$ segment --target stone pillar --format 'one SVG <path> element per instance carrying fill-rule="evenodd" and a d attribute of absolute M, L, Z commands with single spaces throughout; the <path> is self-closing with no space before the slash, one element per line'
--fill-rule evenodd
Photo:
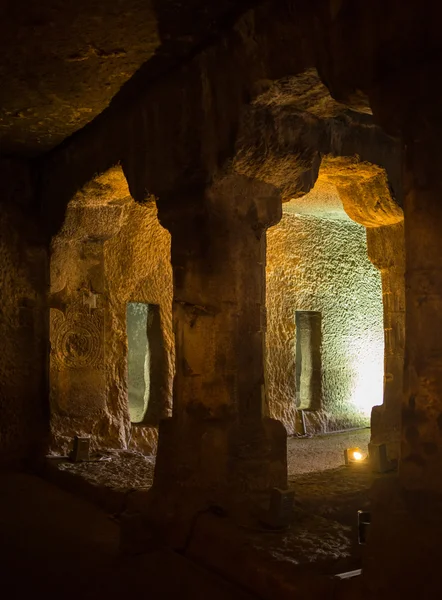
<path fill-rule="evenodd" d="M 403 221 L 392 225 L 377 227 L 367 228 L 367 245 L 369 258 L 381 273 L 382 283 L 384 325 L 384 384 L 383 405 L 373 407 L 371 418 L 371 443 L 378 444 L 386 442 L 390 459 L 398 459 L 399 455 L 401 431 L 401 411 L 403 391 L 404 352 L 405 336 L 405 290 L 404 273 L 405 267 L 404 244 L 404 228 Z"/>
<path fill-rule="evenodd" d="M 423 490 L 427 492 L 442 493 L 442 191 L 440 135 L 436 135 L 433 140 L 423 139 L 408 145 L 405 169 L 406 194 L 405 199 L 406 295 L 407 308 L 406 321 L 406 345 L 405 390 L 403 401 L 402 452 L 400 468 L 400 479 L 404 488 L 411 490 Z"/>
<path fill-rule="evenodd" d="M 396 199 L 392 195 L 385 171 L 378 166 L 362 163 L 360 170 L 360 178 L 355 177 L 351 169 L 347 171 L 347 176 L 340 179 L 337 185 L 344 209 L 350 218 L 366 228 L 368 258 L 381 273 L 382 282 L 384 333 L 384 385 L 382 405 L 373 407 L 371 418 L 371 444 L 387 443 L 389 459 L 397 459 L 399 455 L 400 441 L 400 417 L 402 401 L 403 384 L 405 310 L 405 289 L 404 274 L 405 268 L 404 245 L 404 223 L 403 212 Z"/>
<path fill-rule="evenodd" d="M 413 105 L 415 118 L 408 120 L 406 126 L 416 128 L 413 133 L 407 132 L 405 159 L 403 171 L 405 192 L 404 209 L 406 267 L 405 275 L 406 315 L 404 390 L 402 406 L 401 451 L 398 476 L 377 481 L 372 491 L 372 519 L 363 571 L 367 597 L 379 600 L 420 597 L 435 598 L 440 595 L 442 576 L 440 571 L 442 523 L 442 204 L 442 191 L 440 134 L 442 127 L 439 108 L 428 115 L 426 102 L 417 107 Z"/>
<path fill-rule="evenodd" d="M 223 179 L 190 201 L 181 197 L 179 207 L 174 209 L 164 200 L 158 213 L 162 223 L 172 234 L 172 262 L 174 278 L 174 295 L 173 312 L 176 347 L 176 372 L 174 384 L 173 416 L 160 424 L 158 452 L 153 489 L 197 489 L 213 498 L 219 493 L 262 491 L 287 485 L 286 432 L 281 423 L 267 417 L 264 380 L 265 290 L 265 229 L 281 219 L 281 199 L 272 186 L 241 176 L 232 175 Z"/>

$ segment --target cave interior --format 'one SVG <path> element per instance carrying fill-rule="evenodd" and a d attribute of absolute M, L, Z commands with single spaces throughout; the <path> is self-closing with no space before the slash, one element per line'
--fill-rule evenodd
<path fill-rule="evenodd" d="M 130 593 L 153 598 L 276 599 L 385 600 L 439 597 L 442 523 L 442 216 L 440 162 L 442 67 L 441 6 L 420 0 L 275 0 L 193 0 L 182 4 L 171 0 L 53 1 L 5 0 L 0 8 L 0 290 L 0 584 L 7 598 L 119 598 Z"/>

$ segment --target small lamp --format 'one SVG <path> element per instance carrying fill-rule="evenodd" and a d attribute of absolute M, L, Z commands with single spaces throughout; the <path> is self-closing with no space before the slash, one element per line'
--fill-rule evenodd
<path fill-rule="evenodd" d="M 347 466 L 354 464 L 362 463 L 366 458 L 366 454 L 358 447 L 349 448 L 344 450 L 344 454 L 345 464 Z"/>

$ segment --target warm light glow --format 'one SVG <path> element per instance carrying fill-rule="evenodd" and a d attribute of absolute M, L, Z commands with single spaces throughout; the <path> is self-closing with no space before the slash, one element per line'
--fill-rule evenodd
<path fill-rule="evenodd" d="M 358 447 L 352 447 L 354 448 L 349 448 L 344 451 L 344 455 L 345 463 L 348 466 L 355 464 L 362 463 L 365 459 L 367 455 Z"/>
<path fill-rule="evenodd" d="M 360 413 L 368 417 L 373 406 L 382 404 L 383 400 L 383 387 L 384 355 L 383 332 L 381 328 L 379 331 L 367 333 L 362 345 L 359 347 L 361 340 L 348 340 L 347 344 L 346 353 L 354 375 L 351 385 L 350 396 L 350 402 L 356 409 Z"/>

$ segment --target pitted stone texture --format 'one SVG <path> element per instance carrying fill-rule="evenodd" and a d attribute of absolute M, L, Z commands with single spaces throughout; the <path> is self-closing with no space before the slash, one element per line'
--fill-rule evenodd
<path fill-rule="evenodd" d="M 35 5 L 24 0 L 4 3 L 0 10 L 0 72 L 3 84 L 0 94 L 0 138 L 3 151 L 9 153 L 38 154 L 53 148 L 74 132 L 82 128 L 106 108 L 120 88 L 142 67 L 142 80 L 153 82 L 178 63 L 188 61 L 188 55 L 197 46 L 221 31 L 253 2 L 194 0 L 179 4 L 173 0 L 114 0 L 112 4 L 104 0 L 78 0 L 74 2 L 51 0 L 43 4 Z"/>
<path fill-rule="evenodd" d="M 373 408 L 371 421 L 372 443 L 387 443 L 388 452 L 390 459 L 398 459 L 400 452 L 401 409 L 403 394 L 403 381 L 405 346 L 405 250 L 404 225 L 403 221 L 394 225 L 372 228 L 367 228 L 367 246 L 370 259 L 381 272 L 384 314 L 384 397 L 382 406 L 377 406 Z"/>
<path fill-rule="evenodd" d="M 84 305 L 77 306 L 71 305 L 64 314 L 56 308 L 51 320 L 51 351 L 54 357 L 54 370 L 73 369 L 78 369 L 90 367 L 98 369 L 103 368 L 104 334 L 104 315 L 102 310 L 88 311 Z"/>
<path fill-rule="evenodd" d="M 93 447 L 134 447 L 150 453 L 156 449 L 156 431 L 152 428 L 170 411 L 174 365 L 174 346 L 171 314 L 172 292 L 172 278 L 170 262 L 170 235 L 158 222 L 155 203 L 136 204 L 130 197 L 121 169 L 115 168 L 97 177 L 73 198 L 59 235 L 53 240 L 51 263 L 51 343 L 53 347 L 51 366 L 51 391 L 53 451 L 66 453 L 73 435 L 91 435 Z M 139 425 L 132 434 L 128 406 L 126 308 L 128 301 L 159 305 L 165 360 L 161 389 L 149 414 L 151 421 L 145 424 L 146 432 Z M 72 393 L 70 403 L 62 401 L 70 389 Z"/>
<path fill-rule="evenodd" d="M 172 404 L 172 386 L 175 367 L 174 358 L 174 338 L 172 328 L 172 273 L 170 261 L 170 235 L 159 223 L 155 203 L 140 205 L 131 200 L 125 207 L 124 223 L 118 235 L 109 240 L 104 246 L 104 259 L 106 278 L 108 305 L 108 325 L 106 331 L 107 394 L 111 406 L 118 407 L 118 415 L 127 415 L 127 379 L 126 368 L 127 346 L 126 323 L 126 303 L 131 302 L 140 302 L 158 305 L 159 309 L 164 351 L 166 360 L 162 366 L 164 370 L 162 377 L 163 387 L 155 411 L 148 407 L 148 412 L 154 419 L 149 425 L 157 425 L 159 418 L 167 416 L 170 412 Z M 145 451 L 148 438 L 152 440 L 151 452 L 155 449 L 155 437 L 139 435 L 137 425 L 137 432 L 132 434 L 132 445 L 138 438 Z"/>
<path fill-rule="evenodd" d="M 364 114 L 362 120 L 343 105 L 338 107 L 311 66 L 325 59 L 312 45 L 313 11 L 304 5 L 284 1 L 276 4 L 263 3 L 240 18 L 232 29 L 213 45 L 202 47 L 179 69 L 171 69 L 153 84 L 148 76 L 148 64 L 115 96 L 109 107 L 89 126 L 44 161 L 43 187 L 51 218 L 56 222 L 73 194 L 96 174 L 121 161 L 128 180 L 132 196 L 142 202 L 150 192 L 166 203 L 166 196 L 176 196 L 178 190 L 200 188 L 223 173 L 235 155 L 241 123 L 250 104 L 264 92 L 268 106 L 263 105 L 260 126 L 272 121 L 267 96 L 276 80 L 276 97 L 284 103 L 290 94 L 294 97 L 293 106 L 278 106 L 287 128 L 286 136 L 279 133 L 284 147 L 279 149 L 255 126 L 253 139 L 245 138 L 245 158 L 256 142 L 263 160 L 269 159 L 269 167 L 263 174 L 251 164 L 243 165 L 242 173 L 259 177 L 293 193 L 310 189 L 314 183 L 321 153 L 353 155 L 360 154 L 363 160 L 377 161 L 372 157 L 363 156 L 360 143 L 351 143 L 354 137 L 367 146 L 380 145 L 383 158 L 393 157 L 390 163 L 397 161 L 397 144 L 380 131 L 369 115 Z M 281 90 L 287 77 L 297 77 L 298 83 L 290 80 L 289 93 Z M 329 7 L 325 2 L 319 2 L 317 8 L 328 13 Z M 355 125 L 348 136 L 342 134 L 348 124 Z M 281 180 L 281 174 L 293 184 Z M 318 72 L 322 74 L 320 64 L 316 64 Z"/>
<path fill-rule="evenodd" d="M 352 220 L 366 227 L 377 227 L 397 224 L 403 221 L 403 213 L 402 209 L 393 195 L 385 168 L 373 163 L 363 162 L 357 157 L 334 157 L 326 156 L 321 165 L 321 179 L 331 183 L 336 186 L 345 211 Z"/>
<path fill-rule="evenodd" d="M 437 496 L 442 493 L 442 480 L 440 476 L 442 468 L 442 339 L 442 275 L 441 266 L 442 246 L 440 232 L 442 221 L 440 166 L 441 155 L 437 133 L 442 125 L 436 103 L 431 103 L 431 111 L 425 103 L 422 117 L 425 124 L 436 118 L 437 128 L 423 129 L 423 138 L 410 142 L 407 148 L 407 160 L 404 165 L 405 187 L 406 191 L 404 210 L 405 232 L 405 274 L 406 321 L 404 389 L 402 415 L 401 461 L 399 474 L 403 488 Z M 426 80 L 431 89 L 432 81 Z"/>
<path fill-rule="evenodd" d="M 380 274 L 370 262 L 367 253 L 365 229 L 348 219 L 328 220 L 310 216 L 300 216 L 284 210 L 282 221 L 268 232 L 267 283 L 267 380 L 271 415 L 282 420 L 290 434 L 296 431 L 295 340 L 295 310 L 321 311 L 322 315 L 322 410 L 305 413 L 309 432 L 331 430 L 366 425 L 371 406 L 382 402 L 383 358 L 383 338 L 382 299 Z"/>
<path fill-rule="evenodd" d="M 341 198 L 337 192 L 336 186 L 325 178 L 320 176 L 317 180 L 313 189 L 307 194 L 295 199 L 295 198 L 284 204 L 284 212 L 288 214 L 301 215 L 309 215 L 321 219 L 327 219 L 348 221 L 348 216 L 343 207 Z"/>

